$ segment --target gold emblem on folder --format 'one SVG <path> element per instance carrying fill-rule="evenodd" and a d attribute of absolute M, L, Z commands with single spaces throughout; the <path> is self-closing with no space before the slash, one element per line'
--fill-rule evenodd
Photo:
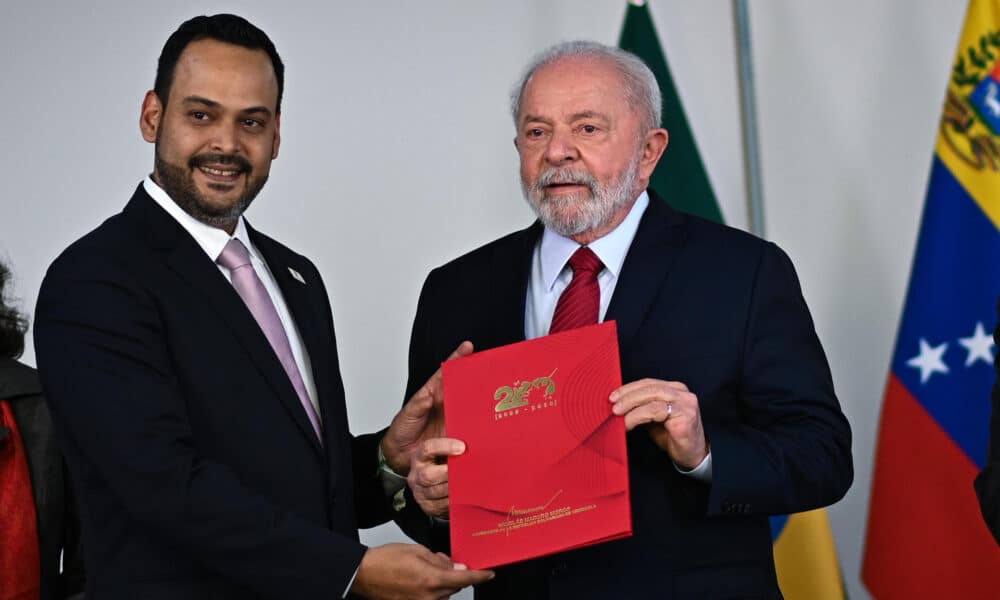
<path fill-rule="evenodd" d="M 556 384 L 553 378 L 558 369 L 554 369 L 550 375 L 537 378 L 532 381 L 516 381 L 513 386 L 504 386 L 497 388 L 493 398 L 498 401 L 495 407 L 495 412 L 499 413 L 520 408 L 529 404 L 528 397 L 532 389 L 540 389 L 546 400 L 551 400 L 555 393 Z"/>

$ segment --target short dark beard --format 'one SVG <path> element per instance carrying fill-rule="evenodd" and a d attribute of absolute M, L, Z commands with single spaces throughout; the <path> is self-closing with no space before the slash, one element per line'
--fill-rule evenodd
<path fill-rule="evenodd" d="M 240 217 L 250 205 L 268 179 L 267 175 L 254 178 L 252 166 L 244 157 L 237 155 L 215 154 L 203 154 L 192 157 L 188 162 L 187 168 L 172 164 L 162 159 L 158 143 L 154 152 L 155 176 L 156 183 L 166 192 L 177 205 L 198 221 L 210 226 L 231 231 Z M 193 180 L 192 173 L 194 169 L 206 164 L 232 165 L 244 172 L 246 179 L 246 184 L 240 196 L 233 205 L 222 209 L 212 207 L 198 190 Z"/>

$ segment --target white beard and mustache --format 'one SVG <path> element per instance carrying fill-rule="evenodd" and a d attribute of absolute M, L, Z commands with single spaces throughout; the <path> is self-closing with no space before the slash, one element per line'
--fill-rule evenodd
<path fill-rule="evenodd" d="M 590 231 L 596 231 L 609 224 L 615 215 L 634 200 L 635 188 L 638 177 L 639 164 L 642 157 L 641 153 L 636 153 L 619 178 L 604 187 L 587 171 L 570 168 L 550 168 L 542 171 L 534 182 L 529 184 L 521 180 L 524 197 L 544 226 L 565 237 L 569 237 Z M 577 184 L 588 186 L 590 192 L 550 197 L 546 197 L 546 186 L 556 183 Z"/>

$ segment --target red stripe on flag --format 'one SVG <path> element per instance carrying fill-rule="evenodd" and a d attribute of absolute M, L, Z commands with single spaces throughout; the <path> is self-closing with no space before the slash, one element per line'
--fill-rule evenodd
<path fill-rule="evenodd" d="M 890 374 L 883 406 L 872 491 L 862 578 L 877 600 L 933 598 L 994 599 L 1000 596 L 1000 549 L 990 535 L 982 519 L 972 484 L 978 469 L 900 382 Z"/>

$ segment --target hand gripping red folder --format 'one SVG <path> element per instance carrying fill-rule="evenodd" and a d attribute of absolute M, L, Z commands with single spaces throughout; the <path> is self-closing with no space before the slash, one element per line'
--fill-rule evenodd
<path fill-rule="evenodd" d="M 466 442 L 466 453 L 449 459 L 450 528 L 452 559 L 475 569 L 488 568 L 628 536 L 632 534 L 627 455 L 623 419 L 612 414 L 608 395 L 622 384 L 615 322 L 607 322 L 472 354 L 442 364 L 446 435 Z"/>

